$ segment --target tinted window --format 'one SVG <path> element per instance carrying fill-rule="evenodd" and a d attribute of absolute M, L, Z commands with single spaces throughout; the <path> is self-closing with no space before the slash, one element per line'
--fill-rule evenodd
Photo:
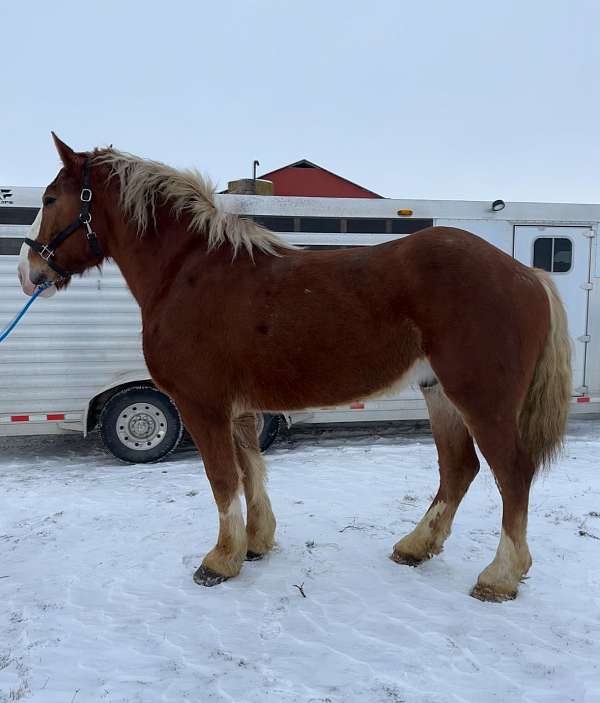
<path fill-rule="evenodd" d="M 351 248 L 356 248 L 350 244 L 350 246 L 340 245 L 316 245 L 302 245 L 301 249 L 312 250 L 317 251 L 346 249 Z"/>
<path fill-rule="evenodd" d="M 571 240 L 564 238 L 556 238 L 554 241 L 553 272 L 565 272 L 569 271 L 572 265 L 572 244 Z"/>
<path fill-rule="evenodd" d="M 386 233 L 386 220 L 380 219 L 361 218 L 359 219 L 347 219 L 347 233 Z"/>
<path fill-rule="evenodd" d="M 292 217 L 257 216 L 253 216 L 252 219 L 258 224 L 274 232 L 294 232 L 294 218 Z"/>
<path fill-rule="evenodd" d="M 429 219 L 395 219 L 391 221 L 391 232 L 395 234 L 408 234 L 433 226 L 433 220 Z"/>
<path fill-rule="evenodd" d="M 0 256 L 17 255 L 19 254 L 21 247 L 23 243 L 23 238 L 18 238 L 0 238 Z"/>
<path fill-rule="evenodd" d="M 552 271 L 552 238 L 537 238 L 534 243 L 533 266 L 548 271 Z"/>
<path fill-rule="evenodd" d="M 533 254 L 533 266 L 550 272 L 559 273 L 563 273 L 569 271 L 572 265 L 572 241 L 566 238 L 562 238 L 542 237 L 535 240 Z"/>
<path fill-rule="evenodd" d="M 328 233 L 337 233 L 341 232 L 341 220 L 336 218 L 305 217 L 300 219 L 300 231 L 303 232 Z"/>
<path fill-rule="evenodd" d="M 0 207 L 0 224 L 21 225 L 28 225 L 32 224 L 38 212 L 39 208 L 13 207 Z"/>

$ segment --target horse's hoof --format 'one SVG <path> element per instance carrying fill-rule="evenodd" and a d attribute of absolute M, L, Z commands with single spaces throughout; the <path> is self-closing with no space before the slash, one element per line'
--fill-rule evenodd
<path fill-rule="evenodd" d="M 411 555 L 406 554 L 402 554 L 398 552 L 394 551 L 390 557 L 390 559 L 399 564 L 406 565 L 413 567 L 416 567 L 422 563 L 426 559 L 419 559 Z"/>
<path fill-rule="evenodd" d="M 193 576 L 194 583 L 208 587 L 211 587 L 226 581 L 229 577 L 222 575 L 203 565 L 201 565 L 195 572 Z"/>
<path fill-rule="evenodd" d="M 515 599 L 517 595 L 517 591 L 499 591 L 491 586 L 482 585 L 478 583 L 473 588 L 470 594 L 472 597 L 485 602 L 493 602 L 497 603 Z"/>
<path fill-rule="evenodd" d="M 265 554 L 255 552 L 250 550 L 248 550 L 245 557 L 246 561 L 257 561 L 263 559 L 264 555 Z"/>

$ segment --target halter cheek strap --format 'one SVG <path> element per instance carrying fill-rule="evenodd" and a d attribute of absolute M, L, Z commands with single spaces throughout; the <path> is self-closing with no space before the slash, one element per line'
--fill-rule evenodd
<path fill-rule="evenodd" d="M 54 259 L 57 248 L 62 244 L 75 232 L 80 228 L 84 226 L 91 251 L 97 257 L 103 256 L 97 237 L 91 226 L 91 206 L 92 196 L 90 170 L 90 159 L 86 158 L 83 168 L 83 184 L 80 196 L 81 205 L 79 217 L 71 223 L 54 237 L 47 246 L 29 238 L 25 238 L 24 242 L 41 256 L 51 269 L 65 279 L 71 277 L 72 273 L 59 266 Z"/>

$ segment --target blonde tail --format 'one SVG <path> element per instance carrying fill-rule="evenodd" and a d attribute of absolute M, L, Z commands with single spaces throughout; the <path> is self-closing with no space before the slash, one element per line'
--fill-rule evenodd
<path fill-rule="evenodd" d="M 571 341 L 569 336 L 566 312 L 553 281 L 545 272 L 536 269 L 535 273 L 546 290 L 550 308 L 550 328 L 544 348 L 535 368 L 534 375 L 519 417 L 519 425 L 521 438 L 537 470 L 541 468 L 547 468 L 551 462 L 561 452 L 572 391 L 571 354 Z"/>

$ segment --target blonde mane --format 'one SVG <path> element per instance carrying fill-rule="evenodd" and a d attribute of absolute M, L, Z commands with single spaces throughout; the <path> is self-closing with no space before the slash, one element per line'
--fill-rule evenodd
<path fill-rule="evenodd" d="M 209 179 L 205 178 L 196 170 L 179 170 L 159 162 L 140 158 L 111 148 L 94 152 L 93 163 L 109 166 L 109 178 L 117 178 L 120 185 L 120 206 L 124 215 L 136 225 L 140 237 L 147 229 L 150 221 L 156 225 L 156 208 L 169 202 L 173 215 L 178 219 L 183 215 L 189 215 L 188 230 L 206 235 L 209 251 L 227 242 L 232 246 L 234 258 L 240 248 L 244 248 L 252 258 L 254 249 L 276 256 L 283 250 L 295 248 L 270 231 L 245 218 L 223 211 L 215 202 L 215 188 Z"/>

